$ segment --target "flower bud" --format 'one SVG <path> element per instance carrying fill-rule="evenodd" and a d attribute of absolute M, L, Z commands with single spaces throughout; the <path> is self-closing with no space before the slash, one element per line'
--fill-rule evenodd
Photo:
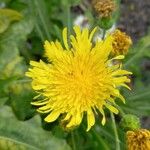
<path fill-rule="evenodd" d="M 132 130 L 130 131 L 135 130 L 140 128 L 140 119 L 136 116 L 131 114 L 127 114 L 125 115 L 124 115 L 120 123 L 121 126 L 125 131 Z"/>

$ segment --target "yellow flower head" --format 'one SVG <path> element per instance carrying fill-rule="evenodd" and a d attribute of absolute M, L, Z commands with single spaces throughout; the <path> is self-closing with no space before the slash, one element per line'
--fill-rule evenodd
<path fill-rule="evenodd" d="M 114 11 L 116 7 L 115 5 L 115 1 L 113 0 L 93 0 L 92 3 L 93 3 L 93 7 L 98 16 L 98 17 L 103 18 L 111 17 L 111 16 Z"/>
<path fill-rule="evenodd" d="M 114 39 L 113 44 L 113 49 L 112 54 L 115 55 L 124 55 L 128 53 L 128 50 L 132 43 L 132 41 L 130 37 L 131 36 L 128 36 L 125 32 L 121 32 L 121 31 L 117 29 L 116 31 L 115 29 L 115 31 L 112 35 Z"/>
<path fill-rule="evenodd" d="M 136 131 L 128 131 L 127 134 L 127 138 L 128 150 L 150 150 L 150 131 L 145 129 L 140 129 Z"/>
<path fill-rule="evenodd" d="M 108 59 L 109 56 L 112 50 L 112 44 L 113 40 L 112 36 L 108 36 L 105 41 L 97 41 L 94 46 L 91 41 L 96 28 L 90 33 L 88 29 L 86 28 L 81 31 L 79 27 L 75 26 L 74 28 L 75 34 L 70 36 L 70 40 L 71 46 L 68 45 L 67 36 L 67 27 L 63 31 L 63 38 L 65 49 L 58 41 L 54 42 L 50 42 L 46 41 L 44 46 L 45 50 L 45 55 L 48 59 L 48 63 L 43 62 L 42 60 L 39 62 L 31 61 L 30 63 L 32 67 L 26 74 L 27 76 L 32 78 L 32 85 L 33 89 L 39 93 L 39 98 L 42 94 L 43 99 L 31 103 L 34 105 L 39 106 L 38 111 L 42 113 L 49 113 L 45 119 L 46 122 L 52 122 L 56 120 L 62 113 L 64 117 L 63 121 L 67 122 L 66 128 L 71 128 L 80 124 L 85 113 L 87 117 L 87 125 L 88 123 L 87 132 L 95 123 L 95 119 L 94 115 L 99 111 L 103 115 L 102 123 L 104 126 L 105 122 L 104 107 L 106 107 L 111 111 L 117 114 L 118 110 L 113 106 L 115 103 L 113 98 L 117 97 L 124 101 L 123 97 L 120 93 L 118 87 L 123 86 L 128 87 L 125 83 L 131 82 L 126 75 L 132 73 L 125 70 L 122 70 L 119 65 L 113 65 L 112 60 L 115 59 L 122 59 L 124 56 L 117 56 L 116 58 Z"/>

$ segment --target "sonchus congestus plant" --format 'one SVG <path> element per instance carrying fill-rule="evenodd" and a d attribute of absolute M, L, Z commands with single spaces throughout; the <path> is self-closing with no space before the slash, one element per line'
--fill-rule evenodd
<path fill-rule="evenodd" d="M 64 28 L 63 33 L 63 37 L 64 47 L 59 41 L 53 42 L 45 41 L 44 47 L 45 49 L 45 55 L 44 55 L 47 59 L 47 63 L 40 60 L 40 62 L 32 61 L 30 63 L 31 67 L 26 74 L 28 77 L 32 78 L 32 87 L 38 94 L 35 101 L 32 102 L 33 105 L 38 106 L 38 112 L 43 113 L 47 113 L 47 117 L 45 119 L 46 122 L 52 122 L 56 120 L 61 114 L 65 117 L 61 120 L 66 122 L 66 128 L 71 128 L 80 125 L 85 114 L 87 117 L 87 130 L 88 132 L 95 123 L 95 116 L 99 111 L 102 115 L 102 125 L 104 125 L 106 121 L 104 110 L 107 107 L 112 113 L 118 114 L 118 110 L 115 106 L 115 98 L 120 98 L 124 103 L 125 101 L 124 97 L 121 94 L 119 88 L 121 86 L 125 87 L 130 89 L 126 83 L 131 82 L 127 75 L 132 74 L 131 72 L 122 69 L 120 63 L 118 64 L 113 63 L 114 60 L 120 60 L 124 58 L 124 56 L 115 54 L 115 57 L 112 57 L 111 53 L 115 51 L 113 45 L 114 39 L 113 35 L 109 35 L 103 40 L 97 40 L 94 44 L 92 41 L 93 36 L 96 31 L 96 28 L 94 28 L 91 33 L 86 27 L 82 31 L 79 26 L 74 26 L 75 35 L 70 35 L 70 44 L 68 44 L 67 29 L 68 28 Z"/>

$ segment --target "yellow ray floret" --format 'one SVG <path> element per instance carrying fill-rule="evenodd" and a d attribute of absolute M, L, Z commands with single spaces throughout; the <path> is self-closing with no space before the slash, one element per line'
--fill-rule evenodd
<path fill-rule="evenodd" d="M 88 29 L 81 30 L 78 26 L 74 26 L 75 35 L 70 35 L 70 46 L 68 43 L 67 31 L 66 27 L 63 31 L 64 48 L 58 41 L 54 42 L 50 42 L 46 41 L 44 46 L 45 50 L 45 55 L 48 59 L 48 63 L 43 62 L 42 60 L 39 62 L 31 61 L 30 64 L 32 66 L 26 74 L 28 77 L 32 78 L 32 86 L 34 90 L 38 92 L 40 96 L 44 97 L 44 99 L 34 101 L 32 104 L 38 106 L 38 111 L 42 113 L 49 113 L 45 119 L 46 122 L 53 122 L 61 115 L 65 116 L 63 120 L 67 122 L 66 128 L 71 128 L 79 125 L 82 121 L 84 114 L 86 114 L 87 118 L 87 132 L 95 123 L 95 115 L 99 111 L 102 115 L 102 124 L 104 125 L 106 121 L 104 111 L 105 107 L 114 113 L 118 114 L 118 110 L 113 106 L 115 103 L 114 99 L 117 97 L 121 99 L 125 103 L 124 97 L 120 94 L 118 87 L 123 86 L 128 88 L 129 87 L 125 84 L 131 81 L 125 76 L 132 73 L 125 70 L 122 70 L 120 66 L 112 63 L 113 59 L 121 59 L 125 58 L 121 55 L 114 58 L 109 58 L 110 54 L 113 49 L 112 43 L 113 41 L 113 37 L 109 36 L 103 41 L 97 41 L 94 45 L 92 42 L 92 38 L 96 29 L 96 28 L 90 33 Z"/>

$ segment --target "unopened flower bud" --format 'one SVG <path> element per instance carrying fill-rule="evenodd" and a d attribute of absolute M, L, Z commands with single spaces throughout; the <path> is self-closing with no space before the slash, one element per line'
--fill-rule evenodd
<path fill-rule="evenodd" d="M 140 128 L 140 119 L 136 116 L 131 114 L 127 114 L 125 115 L 124 115 L 120 123 L 120 124 L 124 131 L 125 129 L 125 131 L 132 130 L 136 130 Z"/>

